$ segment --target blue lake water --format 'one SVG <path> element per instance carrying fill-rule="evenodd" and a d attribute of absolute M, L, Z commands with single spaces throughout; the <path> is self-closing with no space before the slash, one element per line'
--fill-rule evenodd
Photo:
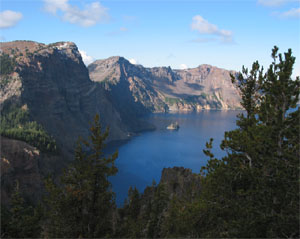
<path fill-rule="evenodd" d="M 157 130 L 140 134 L 118 148 L 119 152 L 119 156 L 116 162 L 119 171 L 117 175 L 111 178 L 113 189 L 117 196 L 116 201 L 119 206 L 123 204 L 130 186 L 136 186 L 141 193 L 147 185 L 151 185 L 153 180 L 159 182 L 162 170 L 166 167 L 181 166 L 192 169 L 193 172 L 199 172 L 201 167 L 205 165 L 208 158 L 204 155 L 203 151 L 205 144 L 210 138 L 214 138 L 213 148 L 213 152 L 217 157 L 221 157 L 225 155 L 219 146 L 224 136 L 224 132 L 236 128 L 236 115 L 242 111 L 203 111 L 198 113 L 178 114 L 153 114 L 146 119 L 155 126 Z M 177 121 L 181 128 L 177 131 L 170 131 L 165 128 L 170 124 Z"/>

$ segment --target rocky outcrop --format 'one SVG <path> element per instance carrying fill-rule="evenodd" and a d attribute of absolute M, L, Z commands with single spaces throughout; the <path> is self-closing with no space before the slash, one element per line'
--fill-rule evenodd
<path fill-rule="evenodd" d="M 174 196 L 178 199 L 186 200 L 191 201 L 195 197 L 200 194 L 201 188 L 201 179 L 199 175 L 193 173 L 191 169 L 189 169 L 182 167 L 174 167 L 172 168 L 164 168 L 162 172 L 160 181 L 158 185 L 156 186 L 147 187 L 144 191 L 141 196 L 142 204 L 146 205 L 153 201 L 155 197 L 155 193 L 159 187 L 162 187 L 164 192 L 167 196 L 170 201 Z"/>
<path fill-rule="evenodd" d="M 233 71 L 229 71 L 208 65 L 202 65 L 196 68 L 181 70 L 173 70 L 169 67 L 163 67 L 145 68 L 140 65 L 134 65 L 122 57 L 111 57 L 111 58 L 96 61 L 88 66 L 91 80 L 102 83 L 104 87 L 115 99 L 115 105 L 125 102 L 136 102 L 131 108 L 137 108 L 143 112 L 141 105 L 147 110 L 151 112 L 160 112 L 177 111 L 181 112 L 198 111 L 205 109 L 241 109 L 240 97 L 236 87 L 232 84 L 230 74 L 237 74 Z"/>
<path fill-rule="evenodd" d="M 36 202 L 40 199 L 42 192 L 44 176 L 51 172 L 52 173 L 51 169 L 58 166 L 57 162 L 61 160 L 59 156 L 43 154 L 36 148 L 22 141 L 5 138 L 0 136 L 1 146 L 1 153 L 0 157 L 1 169 L 1 203 L 7 204 L 15 187 L 16 182 L 18 182 L 20 191 L 25 198 L 30 201 Z"/>
<path fill-rule="evenodd" d="M 200 181 L 200 176 L 191 172 L 193 171 L 190 169 L 185 168 L 181 167 L 174 167 L 172 168 L 164 168 L 162 172 L 160 183 L 160 184 L 164 186 L 170 197 L 171 199 L 174 195 L 178 198 L 184 198 L 184 200 L 186 196 L 190 197 L 191 195 L 195 196 L 200 193 L 201 188 Z"/>

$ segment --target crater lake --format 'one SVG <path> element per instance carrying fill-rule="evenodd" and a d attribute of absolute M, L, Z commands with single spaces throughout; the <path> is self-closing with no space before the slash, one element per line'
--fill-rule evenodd
<path fill-rule="evenodd" d="M 190 168 L 195 173 L 199 173 L 201 167 L 205 165 L 208 159 L 203 152 L 206 143 L 210 138 L 214 138 L 212 151 L 218 159 L 226 154 L 220 148 L 220 144 L 224 137 L 224 132 L 236 128 L 237 115 L 243 111 L 223 110 L 205 110 L 200 112 L 188 113 L 151 114 L 146 120 L 155 126 L 156 130 L 142 133 L 124 144 L 118 146 L 119 155 L 116 161 L 116 165 L 119 171 L 116 176 L 111 177 L 110 180 L 113 186 L 113 190 L 116 194 L 116 200 L 118 207 L 123 204 L 128 192 L 129 186 L 136 187 L 142 193 L 146 186 L 151 186 L 153 181 L 159 182 L 161 174 L 163 168 L 176 166 Z M 166 126 L 177 121 L 180 127 L 179 130 L 168 130 Z"/>

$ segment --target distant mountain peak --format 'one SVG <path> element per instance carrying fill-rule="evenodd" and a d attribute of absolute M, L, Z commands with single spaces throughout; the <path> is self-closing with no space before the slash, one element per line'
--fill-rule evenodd
<path fill-rule="evenodd" d="M 202 64 L 197 67 L 198 68 L 218 68 L 218 67 L 210 65 L 211 64 Z"/>
<path fill-rule="evenodd" d="M 119 64 L 125 63 L 128 64 L 132 64 L 127 59 L 121 56 L 112 56 L 110 57 L 105 59 L 101 59 L 97 60 L 92 63 L 91 62 L 91 66 L 93 64 L 104 64 L 108 65 Z"/>

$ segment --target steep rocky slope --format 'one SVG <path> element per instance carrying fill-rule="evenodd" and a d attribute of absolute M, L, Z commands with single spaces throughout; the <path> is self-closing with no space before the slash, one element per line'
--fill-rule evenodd
<path fill-rule="evenodd" d="M 134 65 L 124 58 L 120 57 L 111 57 L 104 60 L 98 60 L 88 66 L 91 80 L 102 83 L 107 91 L 115 98 L 115 102 L 130 102 L 144 106 L 145 109 L 152 112 L 159 112 L 178 111 L 182 112 L 191 111 L 199 111 L 203 109 L 240 109 L 240 97 L 236 88 L 231 81 L 230 74 L 237 74 L 233 71 L 229 71 L 208 65 L 200 65 L 199 67 L 185 70 L 173 70 L 169 67 L 163 67 L 145 68 L 140 65 Z"/>
<path fill-rule="evenodd" d="M 174 70 L 179 77 L 169 86 L 164 83 L 163 91 L 165 94 L 169 94 L 171 98 L 175 96 L 177 99 L 181 99 L 174 104 L 175 110 L 186 105 L 190 105 L 194 110 L 209 109 L 240 109 L 240 97 L 236 88 L 231 81 L 230 74 L 236 74 L 236 72 L 223 69 L 208 65 L 200 65 L 199 67 L 183 70 Z"/>
<path fill-rule="evenodd" d="M 6 105 L 14 103 L 20 107 L 25 107 L 34 121 L 36 121 L 43 126 L 56 140 L 62 149 L 72 150 L 79 134 L 84 137 L 88 136 L 89 123 L 93 118 L 96 113 L 100 114 L 103 127 L 109 126 L 110 130 L 109 141 L 127 139 L 137 131 L 147 128 L 147 126 L 143 126 L 135 117 L 132 117 L 131 112 L 124 110 L 121 113 L 113 104 L 110 97 L 100 84 L 90 81 L 87 69 L 83 63 L 79 52 L 75 44 L 70 42 L 62 42 L 46 45 L 39 43 L 28 41 L 16 41 L 14 42 L 1 43 L 1 54 L 6 54 L 15 60 L 15 66 L 13 71 L 9 74 L 1 75 L 0 106 L 2 110 Z"/>
<path fill-rule="evenodd" d="M 98 60 L 88 66 L 90 77 L 93 82 L 101 82 L 104 88 L 108 91 L 116 106 L 123 109 L 125 104 L 131 108 L 136 110 L 137 114 L 147 111 L 150 112 L 157 112 L 164 111 L 165 104 L 164 101 L 164 96 L 159 93 L 161 92 L 154 90 L 152 82 L 152 73 L 140 65 L 132 65 L 129 61 L 122 57 L 111 57 L 104 60 Z"/>

